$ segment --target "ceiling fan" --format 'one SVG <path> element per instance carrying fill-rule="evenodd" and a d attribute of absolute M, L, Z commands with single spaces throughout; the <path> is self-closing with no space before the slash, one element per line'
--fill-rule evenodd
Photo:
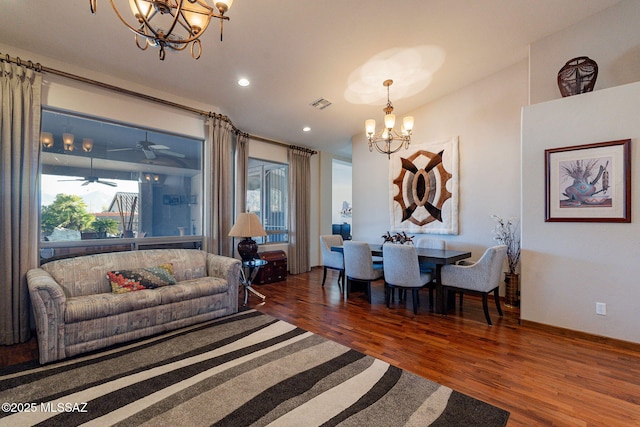
<path fill-rule="evenodd" d="M 152 142 L 147 139 L 147 132 L 145 132 L 145 141 L 140 141 L 136 144 L 135 148 L 125 148 L 113 149 L 107 150 L 111 152 L 120 151 L 129 151 L 138 150 L 142 151 L 147 159 L 155 159 L 158 154 L 179 158 L 183 158 L 187 157 L 184 154 L 173 151 L 166 145 L 156 144 Z"/>
<path fill-rule="evenodd" d="M 81 181 L 85 181 L 81 186 L 85 186 L 91 183 L 97 183 L 113 187 L 117 187 L 116 183 L 108 181 L 103 181 L 98 177 L 93 175 L 93 158 L 91 158 L 90 175 L 84 178 L 71 179 L 67 180 L 58 180 L 58 182 Z"/>

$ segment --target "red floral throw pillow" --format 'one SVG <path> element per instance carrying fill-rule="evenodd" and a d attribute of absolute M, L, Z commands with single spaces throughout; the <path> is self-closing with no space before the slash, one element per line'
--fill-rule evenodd
<path fill-rule="evenodd" d="M 176 280 L 173 274 L 173 263 L 167 263 L 155 267 L 151 267 L 128 270 L 121 270 L 111 271 L 106 274 L 112 288 L 112 292 L 117 294 L 148 289 L 153 289 L 159 287 L 176 284 Z"/>

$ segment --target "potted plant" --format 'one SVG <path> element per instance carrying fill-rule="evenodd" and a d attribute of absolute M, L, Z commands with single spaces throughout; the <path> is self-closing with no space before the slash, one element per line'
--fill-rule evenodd
<path fill-rule="evenodd" d="M 505 305 L 514 307 L 519 305 L 519 275 L 516 271 L 519 263 L 521 250 L 520 243 L 520 239 L 519 222 L 517 218 L 513 218 L 505 219 L 496 215 L 490 215 L 496 222 L 494 230 L 495 240 L 507 247 L 507 258 L 509 271 L 505 273 L 505 281 L 506 285 L 505 298 Z"/>
<path fill-rule="evenodd" d="M 116 220 L 108 218 L 96 218 L 92 224 L 92 228 L 97 234 L 97 238 L 107 238 L 107 233 L 112 234 L 117 234 L 119 230 L 118 229 L 118 223 Z"/>

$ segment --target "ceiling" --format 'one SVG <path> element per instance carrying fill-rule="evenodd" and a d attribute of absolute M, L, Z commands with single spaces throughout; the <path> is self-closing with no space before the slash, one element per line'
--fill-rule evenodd
<path fill-rule="evenodd" d="M 97 14 L 91 15 L 88 1 L 7 0 L 0 5 L 0 43 L 34 53 L 29 59 L 50 67 L 49 58 L 144 85 L 191 100 L 198 104 L 216 105 L 241 130 L 257 136 L 351 157 L 351 137 L 363 132 L 363 121 L 370 117 L 381 121 L 386 98 L 385 79 L 394 79 L 389 95 L 399 117 L 425 104 L 526 58 L 529 44 L 573 24 L 618 2 L 614 0 L 399 0 L 393 2 L 377 0 L 279 0 L 236 0 L 228 13 L 230 21 L 224 23 L 224 41 L 220 43 L 218 22 L 214 22 L 202 37 L 202 57 L 193 61 L 188 51 L 168 52 L 164 61 L 158 60 L 158 50 L 153 48 L 142 51 L 136 47 L 133 36 L 118 19 L 107 0 L 98 0 Z M 321 97 L 332 104 L 321 110 L 309 105 Z M 237 81 L 242 76 L 252 81 L 248 87 L 239 87 Z M 129 13 L 127 0 L 116 1 L 123 13 Z M 304 126 L 310 126 L 311 132 L 301 132 Z"/>

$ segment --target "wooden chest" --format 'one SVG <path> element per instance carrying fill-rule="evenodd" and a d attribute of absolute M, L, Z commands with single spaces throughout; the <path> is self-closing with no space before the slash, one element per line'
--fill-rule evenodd
<path fill-rule="evenodd" d="M 253 283 L 256 284 L 266 284 L 285 280 L 287 275 L 287 258 L 284 251 L 268 251 L 257 254 L 261 257 L 260 258 L 267 261 L 268 263 L 260 269 Z"/>

